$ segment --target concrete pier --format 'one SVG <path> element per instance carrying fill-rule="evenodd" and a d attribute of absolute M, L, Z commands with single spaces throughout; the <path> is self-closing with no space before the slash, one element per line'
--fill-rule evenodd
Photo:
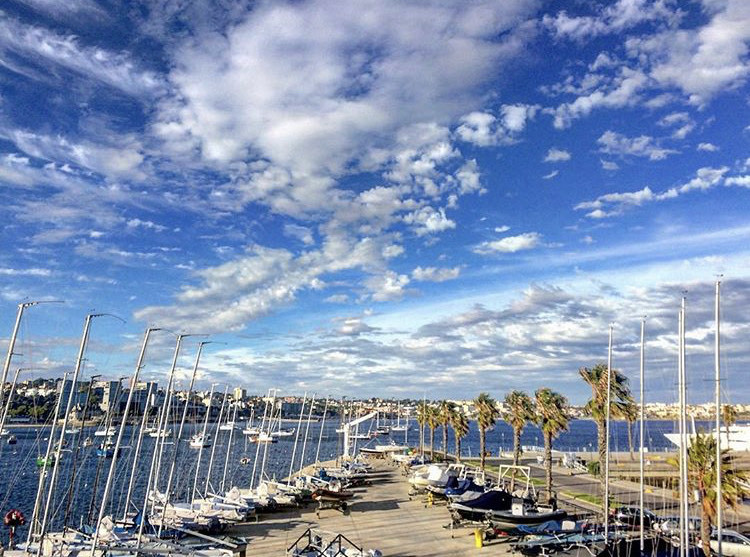
<path fill-rule="evenodd" d="M 495 543 L 480 549 L 475 548 L 474 532 L 470 529 L 459 529 L 452 531 L 445 527 L 450 521 L 445 505 L 426 506 L 422 499 L 409 500 L 408 485 L 400 470 L 382 461 L 373 461 L 372 486 L 353 489 L 356 494 L 346 515 L 334 510 L 322 510 L 318 519 L 316 515 L 316 505 L 312 504 L 305 509 L 260 516 L 259 522 L 234 527 L 228 533 L 249 538 L 244 556 L 284 556 L 288 547 L 310 527 L 345 536 L 364 549 L 378 549 L 386 556 L 439 556 L 503 555 L 509 552 L 507 544 Z"/>

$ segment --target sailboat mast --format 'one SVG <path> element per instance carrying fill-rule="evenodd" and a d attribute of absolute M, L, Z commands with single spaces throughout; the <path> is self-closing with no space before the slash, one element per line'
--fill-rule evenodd
<path fill-rule="evenodd" d="M 315 461 L 316 465 L 319 461 L 320 448 L 321 446 L 323 435 L 324 425 L 325 427 L 326 416 L 329 404 L 329 397 L 327 397 L 325 402 L 322 419 L 320 427 L 318 443 L 316 451 Z"/>
<path fill-rule="evenodd" d="M 610 429 L 611 407 L 612 353 L 613 325 L 609 325 L 609 332 L 608 353 L 607 368 L 607 386 L 606 409 L 605 436 L 605 480 L 604 499 L 603 503 L 604 507 L 604 531 L 605 543 L 608 543 L 609 537 L 609 469 Z"/>
<path fill-rule="evenodd" d="M 36 497 L 28 532 L 27 543 L 27 549 L 31 541 L 38 525 L 38 514 L 40 510 L 41 498 L 44 491 L 47 475 L 47 470 L 56 429 L 57 420 L 60 410 L 64 392 L 64 388 L 62 388 L 56 402 L 52 417 L 52 423 L 44 458 L 43 465 L 41 468 Z M 64 372 L 62 379 L 62 385 L 64 386 L 69 372 Z"/>
<path fill-rule="evenodd" d="M 215 455 L 215 451 L 218 444 L 218 440 L 221 429 L 221 425 L 223 418 L 228 396 L 228 386 L 226 384 L 219 415 L 214 434 L 214 439 L 212 443 L 212 450 L 211 450 L 204 489 L 204 497 L 208 496 L 209 485 L 212 472 Z"/>
<path fill-rule="evenodd" d="M 174 382 L 174 377 L 178 360 L 179 353 L 183 339 L 192 335 L 184 334 L 179 334 L 177 340 L 177 344 L 171 365 L 165 401 L 160 417 L 155 447 L 156 463 L 153 480 L 154 494 L 158 494 L 158 489 L 164 449 L 166 442 L 167 433 L 174 394 L 175 387 Z M 156 502 L 155 496 L 150 507 L 154 509 Z"/>
<path fill-rule="evenodd" d="M 220 493 L 224 494 L 225 490 L 225 485 L 229 461 L 230 455 L 232 451 L 232 445 L 237 415 L 239 403 L 239 401 L 234 401 L 234 406 L 231 421 L 231 428 L 229 431 L 228 443 L 220 487 Z M 228 411 L 226 415 L 230 415 Z"/>
<path fill-rule="evenodd" d="M 151 400 L 153 388 L 153 384 L 149 384 L 145 402 L 141 424 L 133 457 L 133 462 L 126 494 L 123 511 L 122 521 L 125 522 L 129 508 L 135 477 L 136 471 L 139 467 L 138 466 L 142 443 L 149 413 L 151 408 Z"/>
<path fill-rule="evenodd" d="M 195 474 L 193 488 L 191 494 L 191 500 L 196 498 L 198 479 L 201 465 L 203 446 L 205 442 L 208 422 L 211 410 L 211 404 L 213 399 L 214 387 L 214 383 L 211 386 L 207 408 L 201 435 L 200 437 L 201 441 L 201 445 L 198 453 Z"/>
<path fill-rule="evenodd" d="M 302 405 L 300 409 L 300 412 L 298 420 L 297 429 L 295 433 L 295 440 L 291 457 L 288 476 L 287 481 L 287 485 L 290 485 L 292 478 L 293 471 L 297 448 L 302 422 L 302 420 L 306 403 L 307 392 L 305 390 L 303 397 Z"/>
<path fill-rule="evenodd" d="M 149 339 L 152 332 L 158 330 L 154 328 L 147 328 L 144 337 L 142 346 L 131 381 L 130 388 L 117 438 L 113 452 L 101 502 L 99 509 L 99 513 L 94 532 L 91 549 L 91 555 L 95 554 L 97 544 L 99 537 L 99 529 L 106 512 L 107 504 L 115 473 L 118 457 L 132 402 L 139 376 L 144 360 Z M 119 393 L 115 400 L 115 404 L 119 404 Z"/>
<path fill-rule="evenodd" d="M 256 440 L 256 451 L 253 464 L 253 468 L 251 476 L 250 489 L 252 490 L 255 486 L 255 481 L 256 473 L 260 452 L 261 443 L 260 438 L 264 430 L 269 404 L 269 398 L 271 398 L 271 393 L 273 389 L 268 389 L 265 400 L 264 411 L 259 430 L 259 433 Z M 273 400 L 275 401 L 275 396 Z"/>
<path fill-rule="evenodd" d="M 73 401 L 76 394 L 76 387 L 81 369 L 83 365 L 84 356 L 89 336 L 91 322 L 93 318 L 101 316 L 103 314 L 90 314 L 86 316 L 84 328 L 72 380 L 71 381 L 71 387 L 61 428 L 55 455 L 55 463 L 53 467 L 42 521 L 40 529 L 40 536 L 39 545 L 37 549 L 37 556 L 41 556 L 44 537 L 46 532 L 47 522 L 49 515 L 49 509 L 53 498 L 55 485 L 57 479 L 65 432 L 67 428 Z M 65 389 L 64 381 L 61 388 L 63 393 Z M 53 419 L 57 421 L 57 414 Z M 48 465 L 45 461 L 45 467 Z"/>
<path fill-rule="evenodd" d="M 689 521 L 688 517 L 687 484 L 687 445 L 688 441 L 687 434 L 686 411 L 687 413 L 686 392 L 685 347 L 685 318 L 686 300 L 683 295 L 679 317 L 679 346 L 678 355 L 679 361 L 678 365 L 679 379 L 679 400 L 680 414 L 679 418 L 680 440 L 680 537 L 680 556 L 685 557 L 687 553 L 687 548 L 689 539 L 688 530 Z"/>
<path fill-rule="evenodd" d="M 640 511 L 639 515 L 640 539 L 640 550 L 643 554 L 645 544 L 644 537 L 644 460 L 644 433 L 645 411 L 644 385 L 645 371 L 645 318 L 641 320 L 640 347 L 640 411 L 639 438 L 640 442 L 639 461 L 640 482 L 639 499 Z"/>
<path fill-rule="evenodd" d="M 150 465 L 148 478 L 141 511 L 141 518 L 138 530 L 138 535 L 136 541 L 136 553 L 140 550 L 147 514 L 147 510 L 150 493 L 153 485 L 155 493 L 158 489 L 157 482 L 158 468 L 157 464 L 159 459 L 160 445 L 162 448 L 166 437 L 166 430 L 167 426 L 166 419 L 168 406 L 171 405 L 171 393 L 177 361 L 182 341 L 185 335 L 178 335 L 172 363 L 170 370 L 164 403 L 160 413 L 156 434 L 156 439 Z M 153 498 L 155 505 L 156 496 Z"/>
<path fill-rule="evenodd" d="M 161 535 L 166 515 L 167 506 L 171 498 L 172 489 L 172 485 L 176 463 L 180 449 L 184 427 L 191 399 L 200 360 L 204 346 L 211 341 L 204 341 L 199 343 L 196 357 L 192 373 L 180 423 L 174 445 L 166 487 L 164 493 L 164 505 L 162 509 L 161 518 L 158 530 L 158 535 Z"/>
<path fill-rule="evenodd" d="M 722 557 L 722 489 L 721 466 L 722 461 L 720 431 L 721 431 L 721 411 L 720 388 L 720 291 L 721 281 L 717 279 L 715 289 L 715 402 L 715 423 L 716 445 L 716 458 L 715 462 L 716 470 L 716 518 L 717 540 L 717 553 L 719 557 Z M 727 442 L 729 441 L 727 434 Z"/>
<path fill-rule="evenodd" d="M 12 400 L 17 384 L 18 377 L 21 371 L 29 368 L 17 368 L 14 374 L 14 376 L 9 393 L 8 398 L 2 412 L 2 417 L 0 420 L 0 433 L 4 430 L 6 422 L 7 416 L 9 412 Z M 0 384 L 0 390 L 4 391 L 4 384 Z"/>
<path fill-rule="evenodd" d="M 18 334 L 23 315 L 26 308 L 45 303 L 63 303 L 60 301 L 52 300 L 46 301 L 35 301 L 23 302 L 18 304 L 16 318 L 9 342 L 0 380 L 0 409 L 4 404 L 4 386 L 7 380 Z"/>
<path fill-rule="evenodd" d="M 303 439 L 303 444 L 302 451 L 300 457 L 300 464 L 299 471 L 301 475 L 303 469 L 307 443 L 312 413 L 314 407 L 316 396 L 314 392 L 311 399 L 311 403 L 309 408 L 308 417 L 305 430 L 305 435 Z"/>

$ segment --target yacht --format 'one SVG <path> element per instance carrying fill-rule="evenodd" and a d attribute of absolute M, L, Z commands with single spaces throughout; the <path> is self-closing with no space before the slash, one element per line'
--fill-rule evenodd
<path fill-rule="evenodd" d="M 750 424 L 738 424 L 727 427 L 722 427 L 720 431 L 720 443 L 722 448 L 726 448 L 733 451 L 742 452 L 750 451 Z M 668 440 L 678 447 L 680 446 L 680 433 L 669 433 L 664 435 Z M 688 438 L 691 444 L 695 434 L 689 434 Z M 709 433 L 715 438 L 716 434 L 715 431 Z"/>

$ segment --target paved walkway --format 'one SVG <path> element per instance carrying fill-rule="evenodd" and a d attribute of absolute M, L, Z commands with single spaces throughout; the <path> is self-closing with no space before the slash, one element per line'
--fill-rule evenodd
<path fill-rule="evenodd" d="M 505 555 L 509 553 L 507 544 L 497 543 L 485 545 L 481 550 L 475 548 L 473 529 L 456 529 L 452 538 L 451 531 L 443 526 L 449 523 L 449 515 L 445 505 L 426 507 L 421 500 L 408 500 L 408 483 L 399 470 L 381 461 L 375 461 L 372 486 L 354 490 L 357 494 L 351 504 L 351 511 L 345 515 L 335 510 L 321 510 L 320 519 L 316 517 L 314 504 L 300 511 L 263 515 L 257 524 L 252 523 L 234 527 L 229 534 L 248 537 L 249 542 L 244 555 L 251 556 L 284 556 L 288 547 L 311 526 L 337 534 L 342 534 L 364 549 L 379 549 L 386 557 L 428 556 L 445 557 L 454 556 Z"/>

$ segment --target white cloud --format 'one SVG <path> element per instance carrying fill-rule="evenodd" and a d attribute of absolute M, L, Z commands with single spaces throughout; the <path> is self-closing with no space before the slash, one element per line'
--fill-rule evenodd
<path fill-rule="evenodd" d="M 697 170 L 695 177 L 680 186 L 673 187 L 659 193 L 654 192 L 649 186 L 633 192 L 616 192 L 603 195 L 594 200 L 577 204 L 573 209 L 580 210 L 589 210 L 586 216 L 595 219 L 600 219 L 620 215 L 629 207 L 639 206 L 647 203 L 663 201 L 675 198 L 686 193 L 697 190 L 705 191 L 719 185 L 724 176 L 729 169 L 725 167 L 715 168 L 705 167 Z"/>
<path fill-rule="evenodd" d="M 575 98 L 545 111 L 554 114 L 554 126 L 560 129 L 570 126 L 573 120 L 586 116 L 596 109 L 629 107 L 640 104 L 652 108 L 660 108 L 681 99 L 679 93 L 683 94 L 688 102 L 701 107 L 721 92 L 737 88 L 746 82 L 750 71 L 750 61 L 747 56 L 750 39 L 750 5 L 744 0 L 704 0 L 703 7 L 705 22 L 698 23 L 683 17 L 685 12 L 667 2 L 645 2 L 637 0 L 622 0 L 592 15 L 571 18 L 563 11 L 555 17 L 546 16 L 543 21 L 557 36 L 580 39 L 627 28 L 633 24 L 650 20 L 655 23 L 640 34 L 628 35 L 621 47 L 612 47 L 621 57 L 602 52 L 581 79 L 570 76 L 562 83 L 544 88 L 546 92 L 574 94 Z M 684 139 L 696 126 L 688 117 L 671 135 L 676 139 Z"/>
<path fill-rule="evenodd" d="M 290 5 L 273 3 L 256 6 L 243 22 L 233 26 L 226 35 L 182 45 L 170 78 L 180 94 L 180 104 L 164 105 L 159 129 L 170 130 L 169 141 L 178 140 L 178 133 L 195 139 L 206 161 L 241 161 L 252 151 L 291 171 L 294 185 L 304 176 L 341 173 L 351 162 L 358 162 L 369 149 L 390 151 L 391 138 L 398 129 L 414 124 L 460 116 L 480 104 L 476 89 L 523 45 L 523 37 L 530 32 L 522 23 L 533 7 L 533 1 L 517 0 L 499 5 L 490 1 L 455 8 L 426 2 L 407 6 L 397 3 L 380 2 L 369 4 L 366 17 L 362 17 L 362 6 L 321 0 Z"/>
<path fill-rule="evenodd" d="M 0 268 L 0 275 L 9 276 L 24 276 L 45 277 L 49 277 L 52 273 L 49 269 L 39 268 L 13 269 L 15 268 Z"/>
<path fill-rule="evenodd" d="M 699 143 L 696 149 L 699 151 L 711 152 L 715 152 L 719 150 L 719 147 L 712 143 L 708 142 L 703 142 Z"/>
<path fill-rule="evenodd" d="M 294 224 L 284 224 L 284 234 L 289 237 L 294 238 L 300 241 L 305 245 L 310 245 L 314 244 L 314 238 L 311 230 L 306 227 Z"/>
<path fill-rule="evenodd" d="M 641 99 L 641 94 L 648 84 L 648 77 L 642 70 L 621 66 L 616 74 L 594 89 L 582 94 L 572 101 L 563 103 L 550 111 L 554 114 L 554 126 L 558 129 L 568 128 L 574 120 L 589 115 L 593 110 L 603 108 L 620 108 L 635 105 Z"/>
<path fill-rule="evenodd" d="M 597 142 L 600 146 L 600 152 L 619 155 L 628 155 L 641 157 L 645 157 L 653 161 L 666 159 L 670 154 L 675 154 L 679 152 L 675 150 L 661 147 L 653 137 L 643 135 L 633 138 L 629 138 L 623 135 L 607 129 L 599 138 Z"/>
<path fill-rule="evenodd" d="M 600 163 L 603 169 L 609 171 L 614 171 L 619 170 L 619 166 L 616 162 L 612 161 L 602 160 L 600 158 Z"/>
<path fill-rule="evenodd" d="M 678 16 L 672 9 L 668 2 L 661 0 L 654 1 L 644 0 L 620 0 L 601 9 L 599 13 L 593 16 L 569 16 L 566 11 L 561 11 L 556 16 L 545 15 L 542 20 L 544 25 L 558 37 L 565 37 L 580 41 L 601 35 L 619 32 L 648 21 L 660 20 L 671 21 L 675 20 Z"/>
<path fill-rule="evenodd" d="M 335 294 L 324 298 L 324 302 L 328 303 L 337 304 L 344 304 L 349 302 L 349 296 L 346 294 Z"/>
<path fill-rule="evenodd" d="M 106 136 L 100 135 L 97 142 L 87 141 L 77 142 L 62 136 L 53 136 L 35 133 L 19 129 L 0 129 L 0 136 L 14 143 L 17 148 L 30 156 L 50 161 L 55 165 L 59 165 L 60 170 L 73 175 L 73 171 L 69 167 L 61 166 L 65 163 L 101 174 L 110 179 L 143 178 L 141 167 L 145 156 L 144 150 L 139 140 L 130 134 Z"/>
<path fill-rule="evenodd" d="M 704 3 L 704 10 L 708 18 L 706 25 L 693 29 L 669 29 L 650 37 L 632 37 L 626 42 L 630 54 L 647 59 L 651 68 L 650 76 L 664 87 L 677 87 L 687 95 L 691 103 L 698 105 L 704 104 L 719 92 L 743 83 L 750 72 L 750 62 L 747 58 L 748 46 L 750 39 L 750 5 L 744 0 L 728 0 L 720 2 L 708 0 Z"/>
<path fill-rule="evenodd" d="M 400 275 L 393 271 L 389 270 L 383 274 L 373 276 L 365 280 L 365 285 L 370 291 L 372 300 L 377 301 L 391 301 L 401 299 L 406 293 L 405 287 L 409 284 L 410 280 L 407 275 Z"/>
<path fill-rule="evenodd" d="M 415 268 L 412 272 L 412 279 L 416 281 L 441 282 L 455 279 L 459 276 L 461 268 L 459 266 L 451 268 L 422 267 L 420 266 Z"/>
<path fill-rule="evenodd" d="M 741 176 L 737 176 L 726 178 L 725 184 L 729 186 L 738 186 L 748 188 L 750 188 L 750 175 L 745 175 Z"/>
<path fill-rule="evenodd" d="M 156 94 L 163 86 L 160 79 L 152 72 L 141 70 L 131 58 L 124 54 L 111 52 L 100 48 L 85 46 L 73 35 L 60 35 L 41 27 L 26 25 L 20 21 L 4 18 L 0 23 L 0 53 L 13 52 L 45 65 L 51 63 L 86 77 L 100 82 L 128 94 L 138 96 Z"/>
<path fill-rule="evenodd" d="M 499 233 L 503 233 L 508 231 L 512 227 L 505 225 L 501 225 L 503 226 L 496 227 L 494 228 L 494 232 Z"/>
<path fill-rule="evenodd" d="M 419 236 L 441 232 L 450 229 L 455 229 L 456 223 L 447 217 L 443 208 L 437 210 L 428 206 L 408 214 L 404 218 L 404 222 L 413 226 L 415 233 Z"/>
<path fill-rule="evenodd" d="M 143 228 L 153 230 L 157 232 L 161 232 L 167 229 L 165 226 L 159 225 L 151 221 L 146 221 L 136 218 L 127 220 L 126 224 L 128 228 Z"/>
<path fill-rule="evenodd" d="M 550 148 L 544 159 L 544 162 L 551 163 L 557 162 L 561 162 L 570 161 L 571 157 L 570 153 L 566 150 L 557 149 L 553 147 L 554 148 Z"/>
<path fill-rule="evenodd" d="M 528 122 L 534 118 L 539 109 L 539 105 L 516 104 L 514 105 L 504 105 L 500 107 L 498 116 L 485 112 L 473 112 L 464 116 L 460 120 L 460 124 L 456 130 L 457 137 L 465 142 L 471 143 L 483 147 L 497 145 L 510 145 L 519 141 L 518 136 L 525 128 Z"/>
<path fill-rule="evenodd" d="M 657 123 L 659 126 L 673 128 L 672 134 L 672 138 L 677 139 L 683 139 L 695 129 L 696 124 L 690 117 L 687 112 L 673 112 L 660 119 Z"/>
<path fill-rule="evenodd" d="M 554 170 L 549 173 L 543 176 L 542 175 L 542 179 L 548 180 L 553 178 L 557 176 L 559 173 L 559 171 L 558 170 Z"/>
<path fill-rule="evenodd" d="M 519 251 L 532 249 L 538 247 L 541 243 L 542 235 L 536 232 L 530 232 L 514 236 L 507 237 L 497 240 L 483 242 L 474 248 L 474 252 L 480 254 L 507 253 L 514 253 Z"/>

